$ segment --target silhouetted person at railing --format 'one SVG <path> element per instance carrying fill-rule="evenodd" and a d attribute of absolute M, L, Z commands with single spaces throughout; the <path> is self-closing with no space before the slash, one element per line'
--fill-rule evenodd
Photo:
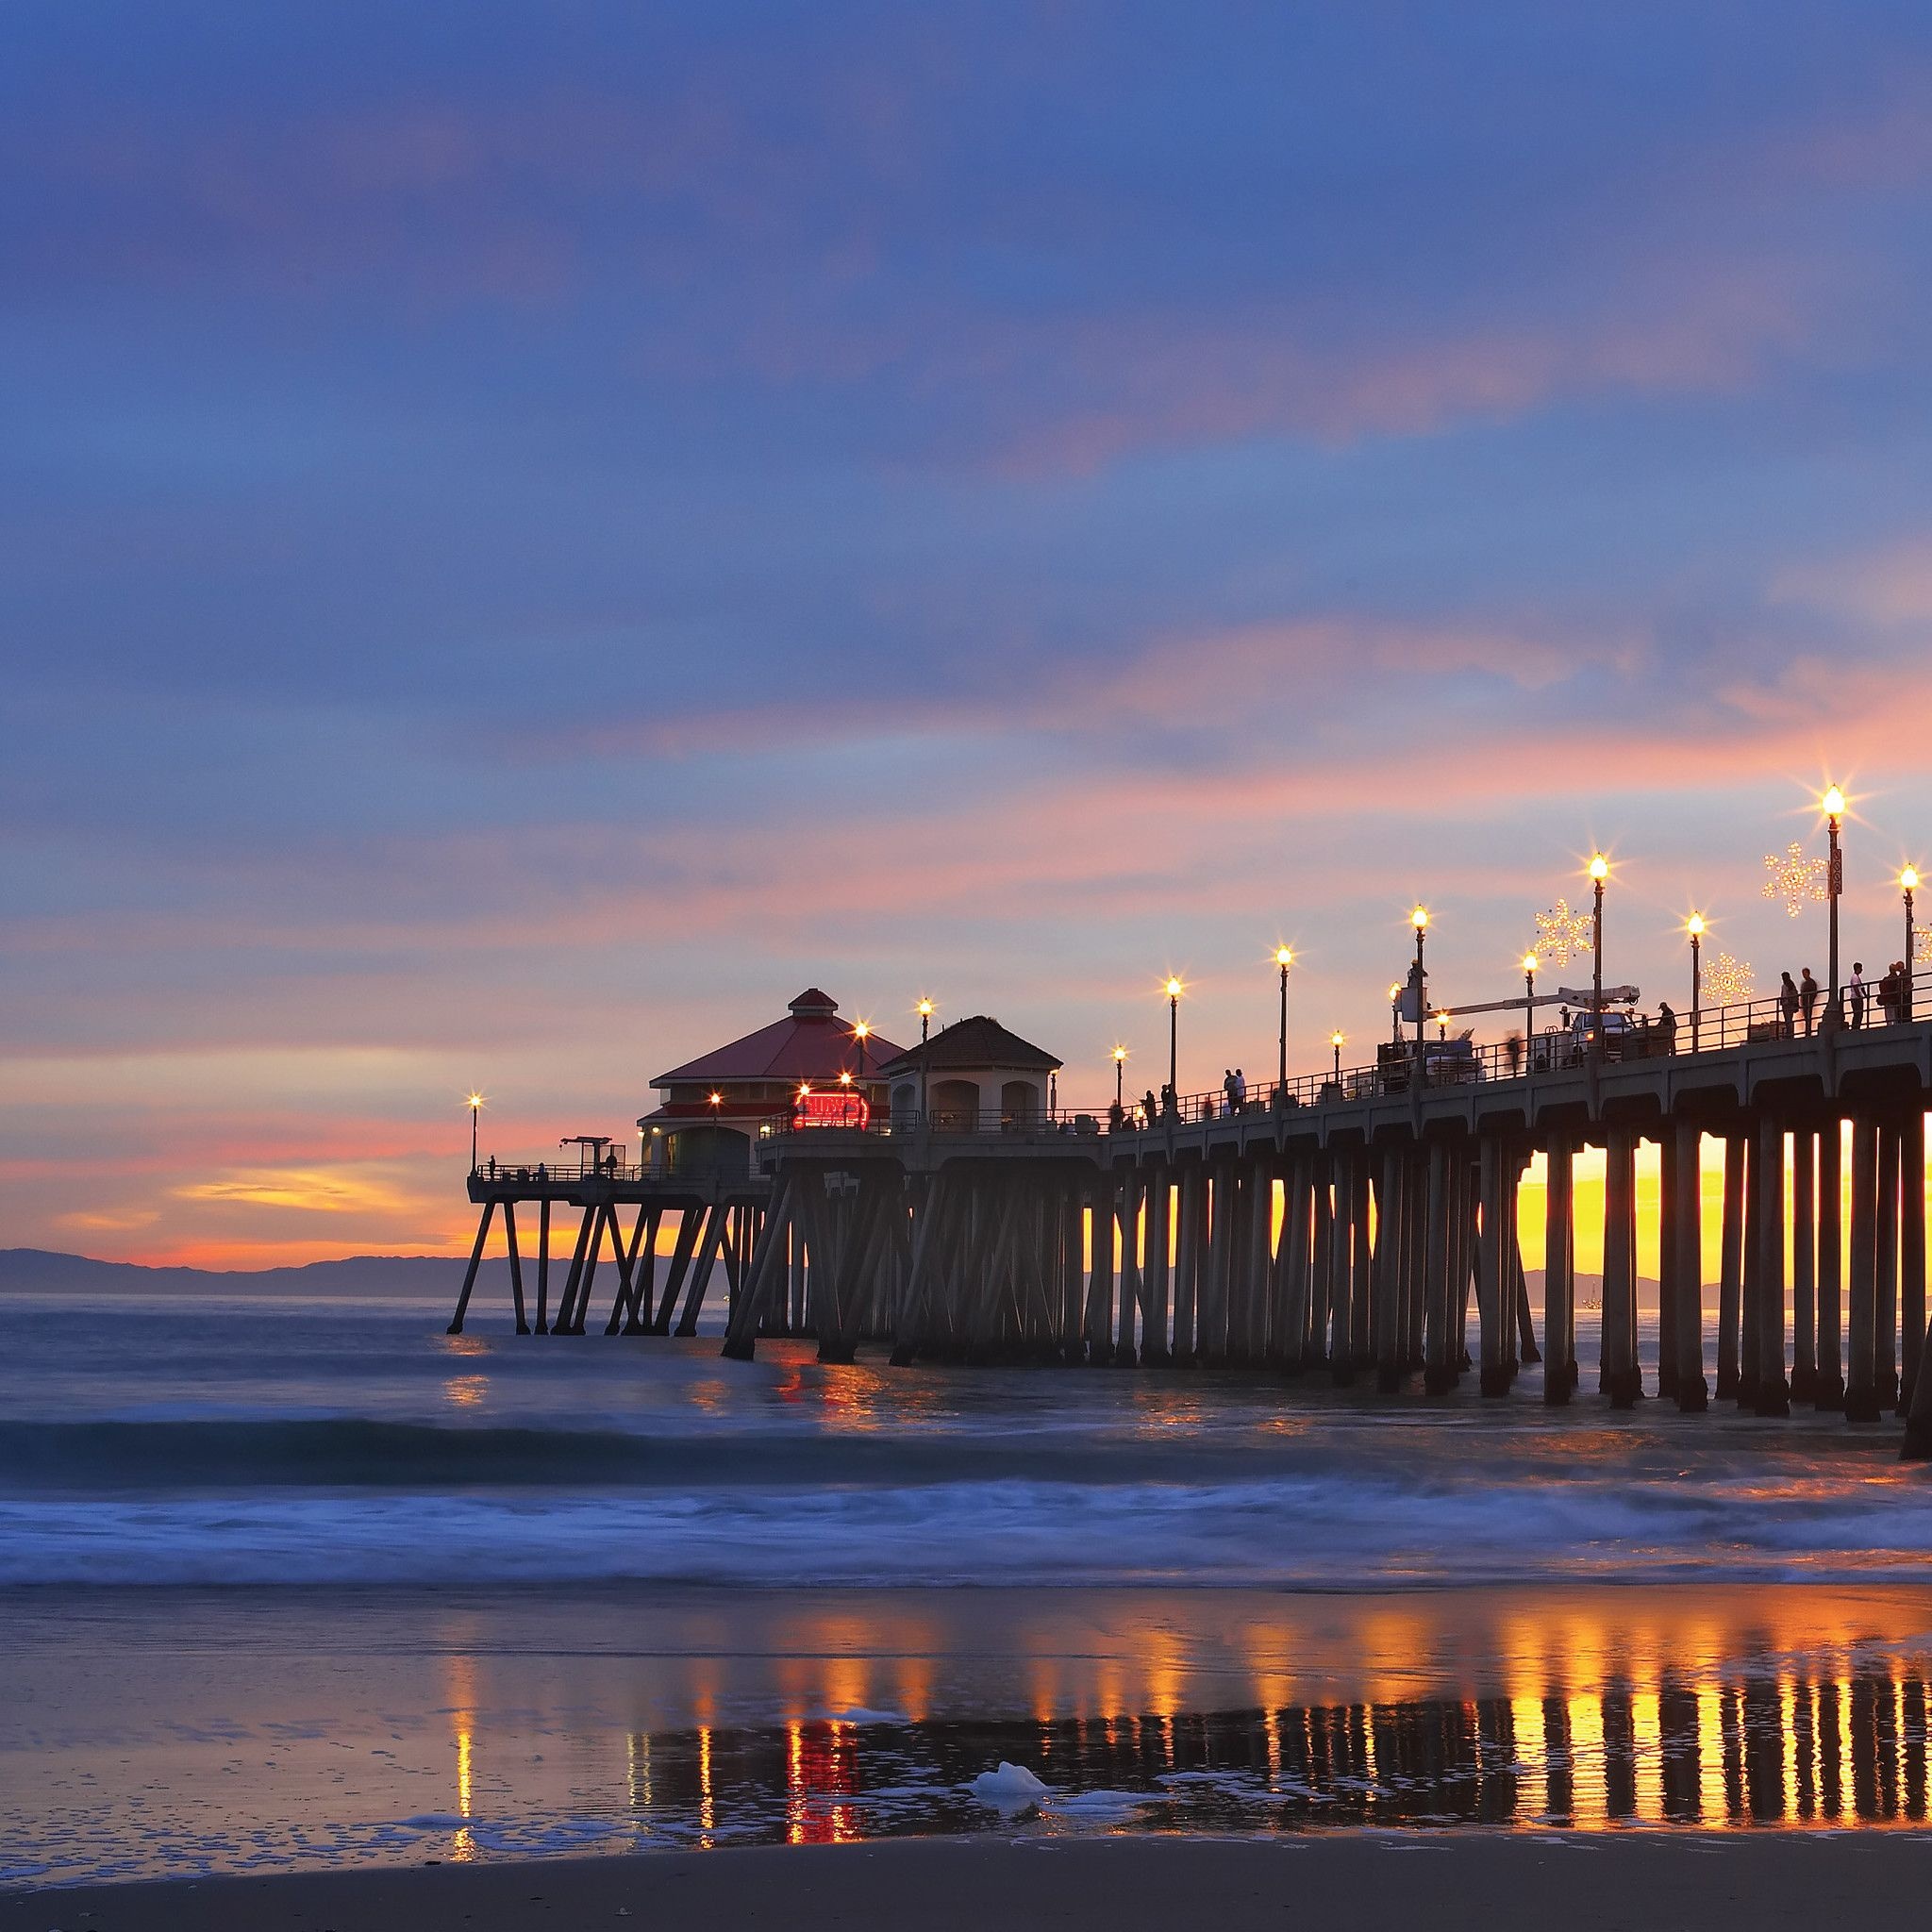
<path fill-rule="evenodd" d="M 1814 1032 L 1814 1014 L 1821 990 L 1808 965 L 1802 971 L 1799 985 L 1805 1034 L 1809 1038 Z"/>
<path fill-rule="evenodd" d="M 1177 1116 L 1179 1111 L 1177 1093 L 1174 1086 L 1172 1082 L 1163 1084 L 1160 1098 L 1161 1110 L 1165 1115 Z"/>
<path fill-rule="evenodd" d="M 1120 1101 L 1109 1103 L 1108 1114 L 1109 1132 L 1120 1132 L 1124 1125 L 1125 1116 L 1124 1107 Z"/>
<path fill-rule="evenodd" d="M 1677 1017 L 1668 1002 L 1660 1002 L 1656 1025 L 1658 1042 L 1656 1051 L 1664 1056 L 1674 1055 L 1676 1050 Z"/>
<path fill-rule="evenodd" d="M 487 1166 L 489 1177 L 493 1181 L 496 1172 L 496 1159 L 493 1155 L 488 1158 Z"/>
<path fill-rule="evenodd" d="M 1899 996 L 1899 974 L 1896 963 L 1890 965 L 1878 983 L 1877 993 L 1883 1023 L 1889 1026 L 1896 1021 Z"/>
<path fill-rule="evenodd" d="M 1802 1000 L 1797 987 L 1788 970 L 1781 974 L 1781 984 L 1777 998 L 1784 1037 L 1790 1038 L 1795 1036 L 1797 1016 Z"/>
<path fill-rule="evenodd" d="M 1158 1108 L 1155 1091 L 1150 1088 L 1145 1091 L 1141 1104 L 1144 1119 L 1147 1124 L 1151 1124 L 1157 1117 Z"/>
<path fill-rule="evenodd" d="M 1854 1030 L 1864 1027 L 1868 994 L 1866 984 L 1862 975 L 1862 962 L 1855 960 L 1850 980 L 1846 989 L 1850 1007 L 1850 1024 Z"/>

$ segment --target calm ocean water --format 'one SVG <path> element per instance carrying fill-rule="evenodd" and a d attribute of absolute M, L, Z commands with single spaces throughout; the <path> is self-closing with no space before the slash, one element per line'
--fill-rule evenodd
<path fill-rule="evenodd" d="M 1368 1589 L 1446 1582 L 1671 1578 L 1899 1580 L 1932 1577 L 1932 1481 L 1897 1460 L 1894 1425 L 1855 1432 L 1832 1417 L 1773 1424 L 1722 1411 L 1689 1419 L 1655 1400 L 1618 1417 L 1588 1394 L 1568 1413 L 1543 1411 L 1534 1370 L 1509 1401 L 1396 1402 L 1257 1375 L 819 1367 L 808 1343 L 764 1343 L 754 1365 L 721 1361 L 713 1340 L 511 1337 L 490 1310 L 467 1336 L 447 1338 L 441 1307 L 122 1301 L 11 1307 L 0 1394 L 0 1585 L 396 1585 L 635 1580 L 766 1588 L 951 1584 L 1213 1585 Z"/>
<path fill-rule="evenodd" d="M 1925 1827 L 1932 1648 L 1932 1482 L 1896 1460 L 1896 1430 L 1599 1407 L 1546 1414 L 1534 1370 L 1508 1402 L 1398 1400 L 1258 1376 L 819 1368 L 808 1344 L 762 1344 L 757 1364 L 725 1364 L 708 1341 L 512 1338 L 494 1310 L 453 1340 L 441 1306 L 14 1302 L 0 1308 L 0 1885 L 981 1830 L 1024 1834 L 1187 1830 Z"/>

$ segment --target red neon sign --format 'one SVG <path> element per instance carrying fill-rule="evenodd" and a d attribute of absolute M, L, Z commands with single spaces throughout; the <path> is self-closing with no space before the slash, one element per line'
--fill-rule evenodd
<path fill-rule="evenodd" d="M 837 1127 L 864 1129 L 869 1124 L 870 1111 L 868 1103 L 861 1093 L 842 1089 L 801 1094 L 795 1101 L 792 1115 L 794 1128 Z"/>

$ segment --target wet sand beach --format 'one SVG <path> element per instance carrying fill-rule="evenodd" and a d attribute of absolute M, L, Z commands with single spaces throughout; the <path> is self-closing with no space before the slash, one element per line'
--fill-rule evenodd
<path fill-rule="evenodd" d="M 44 1591 L 8 1592 L 0 1689 L 0 1883 L 23 1887 L 372 1866 L 394 1868 L 974 1835 L 1059 1846 L 1124 1835 L 1565 1832 L 1609 1838 L 1645 1831 L 1922 1833 L 1927 1821 L 1927 1689 L 1932 1683 L 1932 1588 L 1699 1585 L 1615 1588 L 1598 1584 L 1335 1594 L 1171 1590 L 798 1591 L 606 1588 L 475 1591 Z M 1024 1766 L 1045 1788 L 1033 1804 L 976 1785 L 1003 1762 Z"/>

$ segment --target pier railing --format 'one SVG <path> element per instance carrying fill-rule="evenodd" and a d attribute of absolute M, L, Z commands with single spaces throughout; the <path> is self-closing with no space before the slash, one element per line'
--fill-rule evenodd
<path fill-rule="evenodd" d="M 946 1108 L 880 1111 L 862 1128 L 796 1123 L 788 1112 L 744 1127 L 753 1143 L 753 1161 L 775 1143 L 792 1144 L 827 1131 L 844 1137 L 1059 1141 L 1142 1131 L 1152 1125 L 1259 1115 L 1407 1092 L 1416 1078 L 1417 1042 L 1412 1023 L 1378 1046 L 1374 1061 L 1252 1085 L 1237 1095 L 1223 1088 L 1156 1100 L 1151 1116 L 1143 1098 L 1087 1107 L 1059 1106 L 1045 1113 Z M 1624 1006 L 1605 1007 L 1599 1041 L 1586 1004 L 1559 1024 L 1485 1042 L 1448 1031 L 1448 1023 L 1428 1021 L 1421 1048 L 1421 1085 L 1429 1090 L 1494 1082 L 1584 1067 L 1595 1056 L 1604 1065 L 1730 1050 L 1745 1044 L 1814 1036 L 1827 1025 L 1828 997 L 1822 989 L 1810 1013 L 1789 1013 L 1775 995 L 1678 1013 L 1671 1021 Z M 613 1152 L 604 1158 L 529 1162 L 478 1161 L 473 1178 L 548 1185 L 603 1180 L 622 1185 L 679 1177 L 664 1160 L 625 1160 Z M 1888 1006 L 1879 1000 L 1876 981 L 1868 982 L 1862 1020 L 1855 1023 L 1849 998 L 1841 1002 L 1840 1025 L 1849 1031 L 1880 1028 L 1923 1015 L 1932 1018 L 1932 969 L 1914 974 L 1906 997 Z"/>
<path fill-rule="evenodd" d="M 1605 1005 L 1599 1040 L 1587 1002 L 1563 1024 L 1485 1042 L 1449 1030 L 1454 1022 L 1426 1021 L 1421 1049 L 1421 1085 L 1432 1089 L 1514 1079 L 1536 1074 L 1582 1068 L 1595 1056 L 1601 1065 L 1727 1050 L 1754 1042 L 1813 1037 L 1830 1025 L 1828 994 L 1822 988 L 1808 1014 L 1801 999 L 1794 1014 L 1775 995 L 1675 1014 L 1669 1020 L 1622 1005 Z M 1416 1081 L 1418 1043 L 1412 1021 L 1397 1036 L 1380 1043 L 1375 1061 L 1248 1086 L 1243 1094 L 1223 1088 L 1157 1102 L 1153 1124 L 1171 1119 L 1189 1123 L 1407 1092 Z M 1903 999 L 1882 1004 L 1875 980 L 1867 982 L 1861 1019 L 1846 994 L 1841 997 L 1839 1024 L 1843 1031 L 1876 1029 L 1932 1013 L 1932 970 L 1914 974 Z M 1150 1124 L 1143 1103 L 1129 1106 L 1120 1125 L 1130 1131 Z"/>

